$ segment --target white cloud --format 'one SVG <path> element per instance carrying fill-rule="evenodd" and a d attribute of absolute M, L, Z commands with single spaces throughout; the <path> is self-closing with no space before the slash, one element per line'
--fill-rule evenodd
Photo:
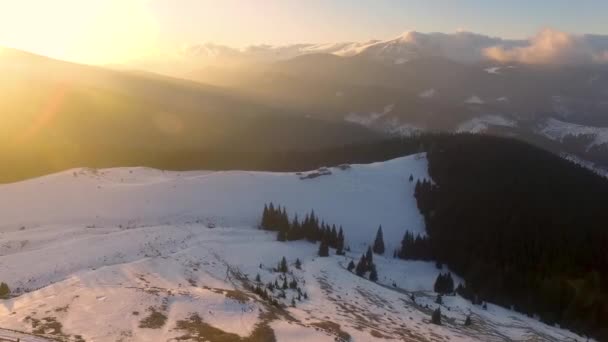
<path fill-rule="evenodd" d="M 608 51 L 602 42 L 602 37 L 597 36 L 592 41 L 589 36 L 581 35 L 575 35 L 550 29 L 544 29 L 535 36 L 531 38 L 525 46 L 510 47 L 506 47 L 499 45 L 487 48 L 484 51 L 485 56 L 491 59 L 502 62 L 517 62 L 529 64 L 583 64 L 595 62 L 608 62 Z"/>

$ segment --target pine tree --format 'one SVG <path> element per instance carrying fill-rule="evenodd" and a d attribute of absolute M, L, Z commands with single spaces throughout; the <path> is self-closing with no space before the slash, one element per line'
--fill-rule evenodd
<path fill-rule="evenodd" d="M 437 277 L 435 282 L 434 285 L 434 291 L 437 293 L 443 293 L 444 285 L 445 282 L 444 277 L 442 273 L 440 273 Z"/>
<path fill-rule="evenodd" d="M 274 204 L 271 202 L 268 207 L 268 215 L 266 224 L 265 229 L 270 230 L 275 230 L 276 228 L 275 224 L 276 222 L 275 218 L 276 214 L 275 207 L 274 209 Z"/>
<path fill-rule="evenodd" d="M 373 254 L 371 246 L 369 246 L 366 255 L 366 271 L 370 270 L 369 269 L 369 266 L 373 264 Z"/>
<path fill-rule="evenodd" d="M 336 254 L 339 255 L 344 255 L 344 235 L 342 227 L 340 225 L 339 231 L 337 236 L 336 249 Z"/>
<path fill-rule="evenodd" d="M 290 228 L 290 224 L 287 212 L 285 207 L 283 207 L 280 213 L 280 224 L 279 229 L 285 231 L 286 233 L 288 232 Z"/>
<path fill-rule="evenodd" d="M 291 304 L 292 307 L 296 307 L 295 297 L 292 297 Z"/>
<path fill-rule="evenodd" d="M 283 273 L 287 273 L 289 271 L 288 269 L 288 265 L 285 257 L 283 257 L 279 264 L 278 269 L 279 272 Z"/>
<path fill-rule="evenodd" d="M 261 282 L 261 278 L 259 272 L 256 276 L 255 280 L 258 284 L 259 283 Z"/>
<path fill-rule="evenodd" d="M 286 278 L 283 279 L 282 289 L 284 290 L 288 289 L 288 284 Z"/>
<path fill-rule="evenodd" d="M 362 255 L 359 261 L 356 266 L 355 271 L 358 276 L 363 276 L 367 270 L 367 260 L 365 256 L 366 255 Z"/>
<path fill-rule="evenodd" d="M 355 267 L 355 265 L 353 261 L 354 260 L 351 260 L 348 265 L 347 268 L 348 271 L 352 272 L 352 271 Z"/>
<path fill-rule="evenodd" d="M 279 230 L 277 233 L 277 241 L 279 241 L 283 242 L 287 240 L 287 235 L 286 231 L 282 230 Z"/>
<path fill-rule="evenodd" d="M 383 238 L 382 226 L 379 226 L 376 237 L 374 242 L 373 251 L 375 253 L 380 255 L 384 254 L 385 250 L 385 247 L 384 243 Z"/>
<path fill-rule="evenodd" d="M 445 274 L 440 273 L 437 277 L 435 282 L 434 287 L 435 292 L 442 294 L 446 294 L 453 293 L 454 291 L 454 282 L 450 272 L 449 274 L 449 272 Z"/>
<path fill-rule="evenodd" d="M 442 295 L 440 294 L 438 294 L 435 301 L 436 304 L 442 305 L 443 303 Z"/>
<path fill-rule="evenodd" d="M 269 212 L 267 204 L 264 205 L 264 206 L 261 223 L 260 228 L 265 229 L 269 228 L 268 227 L 268 222 Z"/>
<path fill-rule="evenodd" d="M 326 239 L 323 239 L 320 244 L 319 246 L 318 255 L 321 257 L 325 257 L 329 256 L 329 248 L 328 243 Z"/>
<path fill-rule="evenodd" d="M 299 258 L 297 258 L 295 264 L 296 269 L 301 270 L 302 264 Z"/>
<path fill-rule="evenodd" d="M 287 240 L 293 241 L 302 239 L 303 237 L 302 229 L 297 214 L 295 214 L 288 232 L 287 236 Z"/>
<path fill-rule="evenodd" d="M 329 243 L 330 247 L 335 248 L 337 248 L 338 244 L 338 233 L 335 225 L 332 225 L 331 232 L 330 230 Z"/>
<path fill-rule="evenodd" d="M 441 325 L 441 311 L 439 307 L 433 311 L 431 321 L 432 323 L 437 325 Z"/>
<path fill-rule="evenodd" d="M 409 181 L 412 182 L 413 182 L 413 178 L 414 180 L 413 175 L 414 174 L 410 174 Z"/>
<path fill-rule="evenodd" d="M 450 272 L 448 272 L 447 275 L 447 277 L 445 277 L 445 289 L 444 287 L 445 293 L 453 293 L 454 291 L 454 282 Z"/>
<path fill-rule="evenodd" d="M 469 326 L 473 324 L 472 323 L 471 316 L 469 315 L 468 314 L 464 323 L 465 326 Z"/>
<path fill-rule="evenodd" d="M 371 269 L 370 275 L 369 276 L 369 280 L 376 282 L 378 280 L 378 276 L 376 268 L 374 264 L 372 264 Z"/>
<path fill-rule="evenodd" d="M 298 284 L 295 278 L 294 277 L 290 283 L 289 282 L 289 287 L 290 289 L 294 289 L 294 290 L 296 289 Z"/>

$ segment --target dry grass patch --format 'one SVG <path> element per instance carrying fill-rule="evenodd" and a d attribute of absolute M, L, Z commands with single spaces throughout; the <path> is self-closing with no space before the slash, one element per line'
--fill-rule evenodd
<path fill-rule="evenodd" d="M 347 342 L 351 340 L 351 336 L 346 332 L 342 330 L 340 325 L 336 323 L 329 321 L 323 321 L 321 322 L 311 323 L 312 326 L 319 328 L 335 336 L 340 341 Z"/>
<path fill-rule="evenodd" d="M 262 321 L 257 324 L 253 332 L 248 337 L 242 337 L 236 334 L 223 331 L 203 321 L 199 315 L 195 313 L 185 320 L 181 320 L 176 323 L 176 329 L 186 332 L 187 334 L 175 339 L 182 341 L 194 341 L 233 342 L 276 342 L 276 338 L 272 329 L 268 324 L 270 322 L 266 319 L 262 319 Z"/>
<path fill-rule="evenodd" d="M 150 311 L 149 315 L 142 319 L 139 324 L 139 328 L 158 329 L 162 328 L 165 324 L 167 320 L 167 316 L 165 314 L 153 307 L 148 308 L 149 313 Z"/>

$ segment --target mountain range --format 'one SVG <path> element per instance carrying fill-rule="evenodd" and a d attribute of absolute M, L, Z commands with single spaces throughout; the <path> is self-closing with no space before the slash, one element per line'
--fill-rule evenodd
<path fill-rule="evenodd" d="M 546 29 L 530 40 L 507 40 L 464 32 L 453 34 L 408 32 L 394 39 L 382 41 L 317 45 L 305 44 L 280 47 L 260 46 L 238 50 L 212 45 L 193 46 L 186 52 L 188 59 L 198 61 L 200 68 L 177 72 L 176 76 L 221 86 L 266 103 L 271 103 L 315 118 L 356 123 L 382 133 L 402 135 L 439 131 L 485 133 L 513 136 L 549 149 L 556 153 L 575 157 L 601 168 L 608 167 L 608 65 L 605 58 L 608 54 L 608 37 L 595 35 L 574 36 Z M 219 64 L 213 61 L 224 59 L 226 51 L 230 51 L 229 63 Z"/>
<path fill-rule="evenodd" d="M 210 168 L 229 165 L 236 167 L 226 151 L 249 157 L 258 152 L 321 149 L 431 132 L 463 132 L 492 134 L 518 138 L 536 145 L 602 173 L 608 168 L 608 64 L 604 64 L 608 49 L 608 37 L 594 35 L 574 36 L 546 29 L 530 40 L 508 40 L 465 32 L 452 34 L 408 32 L 394 39 L 354 43 L 324 44 L 299 44 L 281 47 L 261 46 L 238 49 L 209 44 L 189 47 L 170 57 L 130 65 L 99 67 L 69 63 L 10 49 L 3 49 L 0 58 L 2 102 L 6 122 L 0 129 L 2 160 L 15 167 L 3 171 L 0 180 L 6 182 L 84 165 L 98 167 L 141 165 L 173 169 Z"/>

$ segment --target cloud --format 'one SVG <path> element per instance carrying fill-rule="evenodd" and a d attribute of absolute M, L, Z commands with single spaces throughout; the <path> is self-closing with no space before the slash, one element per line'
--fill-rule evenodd
<path fill-rule="evenodd" d="M 541 31 L 535 36 L 530 39 L 525 46 L 507 47 L 500 45 L 495 46 L 484 49 L 484 55 L 489 58 L 501 62 L 516 62 L 530 64 L 577 64 L 600 63 L 608 62 L 608 50 L 606 46 L 606 38 L 599 36 L 575 35 L 550 29 L 546 29 Z"/>

